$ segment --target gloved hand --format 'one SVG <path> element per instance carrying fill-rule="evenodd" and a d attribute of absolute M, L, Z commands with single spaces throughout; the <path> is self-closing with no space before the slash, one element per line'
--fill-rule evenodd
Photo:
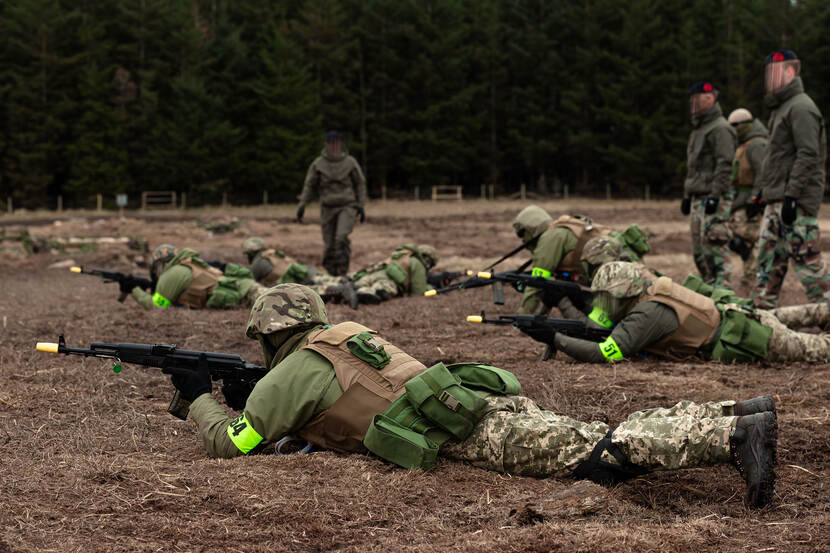
<path fill-rule="evenodd" d="M 297 210 L 296 216 L 297 222 L 302 223 L 303 218 L 305 209 L 305 205 L 300 205 Z"/>
<path fill-rule="evenodd" d="M 783 223 L 787 225 L 791 225 L 795 220 L 797 216 L 797 201 L 795 197 L 785 196 L 781 213 L 781 219 Z"/>
<path fill-rule="evenodd" d="M 691 199 L 687 197 L 684 197 L 681 203 L 681 213 L 684 215 L 688 215 L 690 214 L 691 206 Z"/>
<path fill-rule="evenodd" d="M 717 210 L 719 202 L 719 198 L 713 197 L 707 197 L 705 201 L 705 214 L 709 215 L 714 214 Z"/>
<path fill-rule="evenodd" d="M 745 207 L 747 219 L 751 219 L 764 210 L 765 204 L 764 200 L 759 197 L 752 197 L 749 203 Z"/>
<path fill-rule="evenodd" d="M 185 400 L 192 402 L 201 395 L 205 393 L 211 393 L 212 389 L 212 384 L 206 360 L 203 355 L 199 361 L 196 370 L 190 370 L 162 369 L 164 373 L 171 374 L 171 382 Z"/>
<path fill-rule="evenodd" d="M 123 278 L 119 280 L 119 287 L 120 293 L 124 295 L 128 295 L 132 293 L 132 291 L 137 285 L 132 278 Z"/>
<path fill-rule="evenodd" d="M 364 223 L 366 218 L 365 211 L 363 207 L 358 205 L 357 209 L 360 223 Z"/>

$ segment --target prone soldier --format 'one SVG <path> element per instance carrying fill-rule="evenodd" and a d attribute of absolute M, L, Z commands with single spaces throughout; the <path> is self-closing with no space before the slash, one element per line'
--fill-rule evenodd
<path fill-rule="evenodd" d="M 357 290 L 357 295 L 360 303 L 376 304 L 394 297 L 413 295 L 418 296 L 434 287 L 427 282 L 429 270 L 437 264 L 439 257 L 436 249 L 428 244 L 420 245 L 406 244 L 397 247 L 395 251 L 386 259 L 368 266 L 350 276 Z"/>

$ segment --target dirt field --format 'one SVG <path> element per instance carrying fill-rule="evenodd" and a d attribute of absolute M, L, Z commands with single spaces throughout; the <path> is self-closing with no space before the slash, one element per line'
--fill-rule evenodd
<path fill-rule="evenodd" d="M 49 266 L 67 258 L 85 266 L 147 274 L 127 247 L 101 245 L 94 251 L 22 256 L 0 252 L 0 461 L 0 551 L 304 551 L 535 552 L 564 551 L 825 552 L 830 550 L 830 428 L 830 366 L 745 366 L 665 362 L 649 359 L 603 367 L 577 363 L 561 354 L 554 361 L 540 362 L 541 346 L 515 331 L 463 322 L 467 314 L 515 312 L 520 295 L 506 289 L 507 306 L 493 306 L 489 289 L 470 290 L 433 298 L 398 299 L 354 312 L 339 304 L 329 307 L 332 322 L 354 319 L 375 329 L 425 363 L 483 360 L 516 372 L 527 394 L 545 407 L 578 418 L 617 423 L 633 410 L 691 400 L 743 399 L 771 391 L 777 395 L 780 429 L 777 497 L 770 508 L 751 512 L 742 505 L 743 482 L 731 466 L 652 474 L 608 490 L 589 486 L 593 500 L 572 505 L 566 496 L 574 481 L 509 477 L 441 459 L 430 473 L 398 469 L 368 456 L 323 453 L 213 460 L 206 457 L 192 421 L 178 421 L 165 412 L 173 386 L 158 370 L 129 366 L 116 375 L 106 361 L 35 353 L 36 341 L 54 341 L 64 332 L 69 346 L 87 347 L 90 341 L 172 343 L 191 349 L 238 353 L 251 362 L 262 363 L 257 345 L 244 337 L 247 310 L 146 312 L 130 299 L 117 304 L 117 285 Z M 243 260 L 239 247 L 246 236 L 258 235 L 303 261 L 319 265 L 321 248 L 316 208 L 309 208 L 307 225 L 291 223 L 292 205 L 269 209 L 198 211 L 139 219 L 79 217 L 66 214 L 55 223 L 45 214 L 0 219 L 8 235 L 26 226 L 34 236 L 144 236 L 152 247 L 164 241 L 198 248 L 207 259 Z M 354 231 L 352 270 L 386 255 L 398 244 L 410 241 L 435 244 L 443 256 L 438 269 L 482 268 L 518 243 L 509 224 L 523 203 L 441 203 L 370 205 L 369 220 Z M 635 221 L 654 234 L 649 264 L 679 279 L 693 270 L 686 222 L 675 203 L 589 202 L 578 208 L 599 222 L 620 228 Z M 241 218 L 244 224 L 232 233 L 212 235 L 185 218 L 208 220 L 230 213 Z M 803 290 L 790 271 L 781 302 L 785 305 L 805 302 Z M 552 213 L 577 210 L 578 202 L 542 204 Z M 830 221 L 823 219 L 826 250 Z"/>

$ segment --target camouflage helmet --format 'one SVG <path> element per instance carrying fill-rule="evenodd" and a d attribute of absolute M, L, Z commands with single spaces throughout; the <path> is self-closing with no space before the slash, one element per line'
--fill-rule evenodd
<path fill-rule="evenodd" d="M 427 268 L 435 267 L 439 259 L 439 256 L 436 249 L 432 245 L 423 244 L 418 246 L 419 252 L 426 262 L 431 266 Z"/>
<path fill-rule="evenodd" d="M 587 262 L 591 265 L 600 265 L 620 260 L 623 254 L 623 249 L 619 241 L 609 236 L 599 236 L 591 239 L 586 242 L 581 255 L 581 261 Z"/>
<path fill-rule="evenodd" d="M 242 245 L 243 253 L 247 256 L 252 256 L 266 249 L 266 245 L 262 239 L 258 237 L 250 237 L 245 240 Z"/>
<path fill-rule="evenodd" d="M 637 265 L 629 262 L 617 261 L 605 264 L 598 269 L 593 279 L 591 292 L 605 292 L 614 298 L 618 299 L 634 297 L 642 294 L 646 287 L 646 279 Z"/>
<path fill-rule="evenodd" d="M 285 329 L 312 324 L 329 324 L 324 303 L 320 295 L 308 287 L 300 284 L 291 283 L 289 284 L 280 284 L 269 289 L 258 297 L 254 303 L 246 330 L 246 335 L 253 340 L 259 334 L 267 335 Z"/>
<path fill-rule="evenodd" d="M 156 261 L 164 259 L 169 260 L 173 258 L 176 254 L 176 249 L 173 245 L 167 244 L 161 244 L 155 248 L 152 254 L 152 261 Z"/>

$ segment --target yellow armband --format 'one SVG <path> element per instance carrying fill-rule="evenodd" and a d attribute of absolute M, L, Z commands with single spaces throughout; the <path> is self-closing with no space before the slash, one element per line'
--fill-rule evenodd
<path fill-rule="evenodd" d="M 622 352 L 613 338 L 610 335 L 605 341 L 598 344 L 600 351 L 605 358 L 609 362 L 619 361 L 624 359 Z"/>

